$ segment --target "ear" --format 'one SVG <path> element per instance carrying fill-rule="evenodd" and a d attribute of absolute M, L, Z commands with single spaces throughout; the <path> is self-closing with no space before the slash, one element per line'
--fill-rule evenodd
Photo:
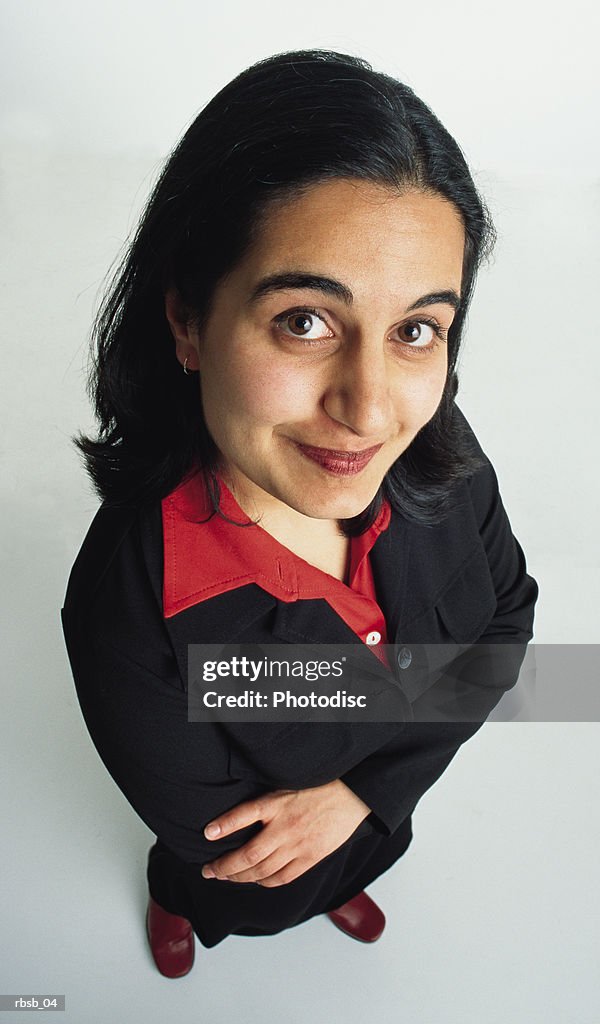
<path fill-rule="evenodd" d="M 194 371 L 199 370 L 198 336 L 196 331 L 188 321 L 188 313 L 179 293 L 176 288 L 169 288 L 165 295 L 165 313 L 171 329 L 175 343 L 177 359 L 183 367 L 186 359 L 189 370 Z"/>

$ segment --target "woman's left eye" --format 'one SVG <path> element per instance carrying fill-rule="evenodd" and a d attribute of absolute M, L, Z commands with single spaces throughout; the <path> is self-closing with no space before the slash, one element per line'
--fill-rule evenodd
<path fill-rule="evenodd" d="M 323 319 L 316 311 L 308 309 L 301 309 L 286 312 L 275 318 L 275 322 L 288 336 L 305 341 L 318 341 L 330 338 L 334 336 Z"/>
<path fill-rule="evenodd" d="M 444 333 L 439 325 L 426 321 L 410 321 L 397 328 L 402 342 L 413 348 L 429 348 L 435 337 L 444 340 Z"/>

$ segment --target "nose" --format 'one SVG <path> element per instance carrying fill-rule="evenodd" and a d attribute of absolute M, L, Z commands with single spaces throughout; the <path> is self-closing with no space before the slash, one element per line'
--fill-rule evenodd
<path fill-rule="evenodd" d="M 352 430 L 357 435 L 377 441 L 384 440 L 393 421 L 394 411 L 391 389 L 390 369 L 383 348 L 357 342 L 352 348 L 344 351 L 339 362 L 332 363 L 332 372 L 323 400 L 323 406 L 330 418 Z"/>

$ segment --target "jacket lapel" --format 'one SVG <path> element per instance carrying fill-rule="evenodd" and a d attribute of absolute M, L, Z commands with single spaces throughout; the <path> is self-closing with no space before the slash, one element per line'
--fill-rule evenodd
<path fill-rule="evenodd" d="M 354 632 L 335 612 L 325 599 L 313 599 L 288 603 L 280 601 L 277 605 L 272 630 L 274 638 L 286 643 L 303 644 L 352 644 L 361 642 Z"/>
<path fill-rule="evenodd" d="M 356 678 L 372 678 L 380 681 L 381 685 L 388 687 L 395 676 L 380 660 L 371 648 L 364 644 L 349 626 L 341 619 L 324 599 L 306 600 L 290 603 L 278 602 L 272 630 L 272 640 L 294 645 L 326 645 L 332 649 L 352 645 L 352 652 L 346 652 L 348 664 L 352 663 L 352 671 Z M 343 653 L 338 650 L 335 657 Z"/>
<path fill-rule="evenodd" d="M 252 627 L 256 623 L 262 636 L 264 619 L 278 602 L 254 583 L 213 597 L 190 607 L 179 613 L 164 620 L 177 660 L 182 679 L 188 680 L 188 644 L 223 644 L 236 643 L 240 637 L 252 632 Z"/>
<path fill-rule="evenodd" d="M 387 530 L 378 537 L 370 553 L 371 564 L 378 602 L 383 612 L 387 624 L 388 640 L 390 644 L 395 642 L 399 624 L 406 618 L 407 598 L 408 561 L 411 542 L 411 524 L 397 512 L 392 509 L 392 516 Z"/>

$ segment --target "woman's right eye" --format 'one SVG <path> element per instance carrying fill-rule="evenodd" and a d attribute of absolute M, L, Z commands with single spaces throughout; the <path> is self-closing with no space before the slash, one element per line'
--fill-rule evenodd
<path fill-rule="evenodd" d="M 287 311 L 275 318 L 275 322 L 278 326 L 287 336 L 295 338 L 301 341 L 315 342 L 334 337 L 321 315 L 316 310 L 306 309 L 297 309 L 291 311 Z"/>

